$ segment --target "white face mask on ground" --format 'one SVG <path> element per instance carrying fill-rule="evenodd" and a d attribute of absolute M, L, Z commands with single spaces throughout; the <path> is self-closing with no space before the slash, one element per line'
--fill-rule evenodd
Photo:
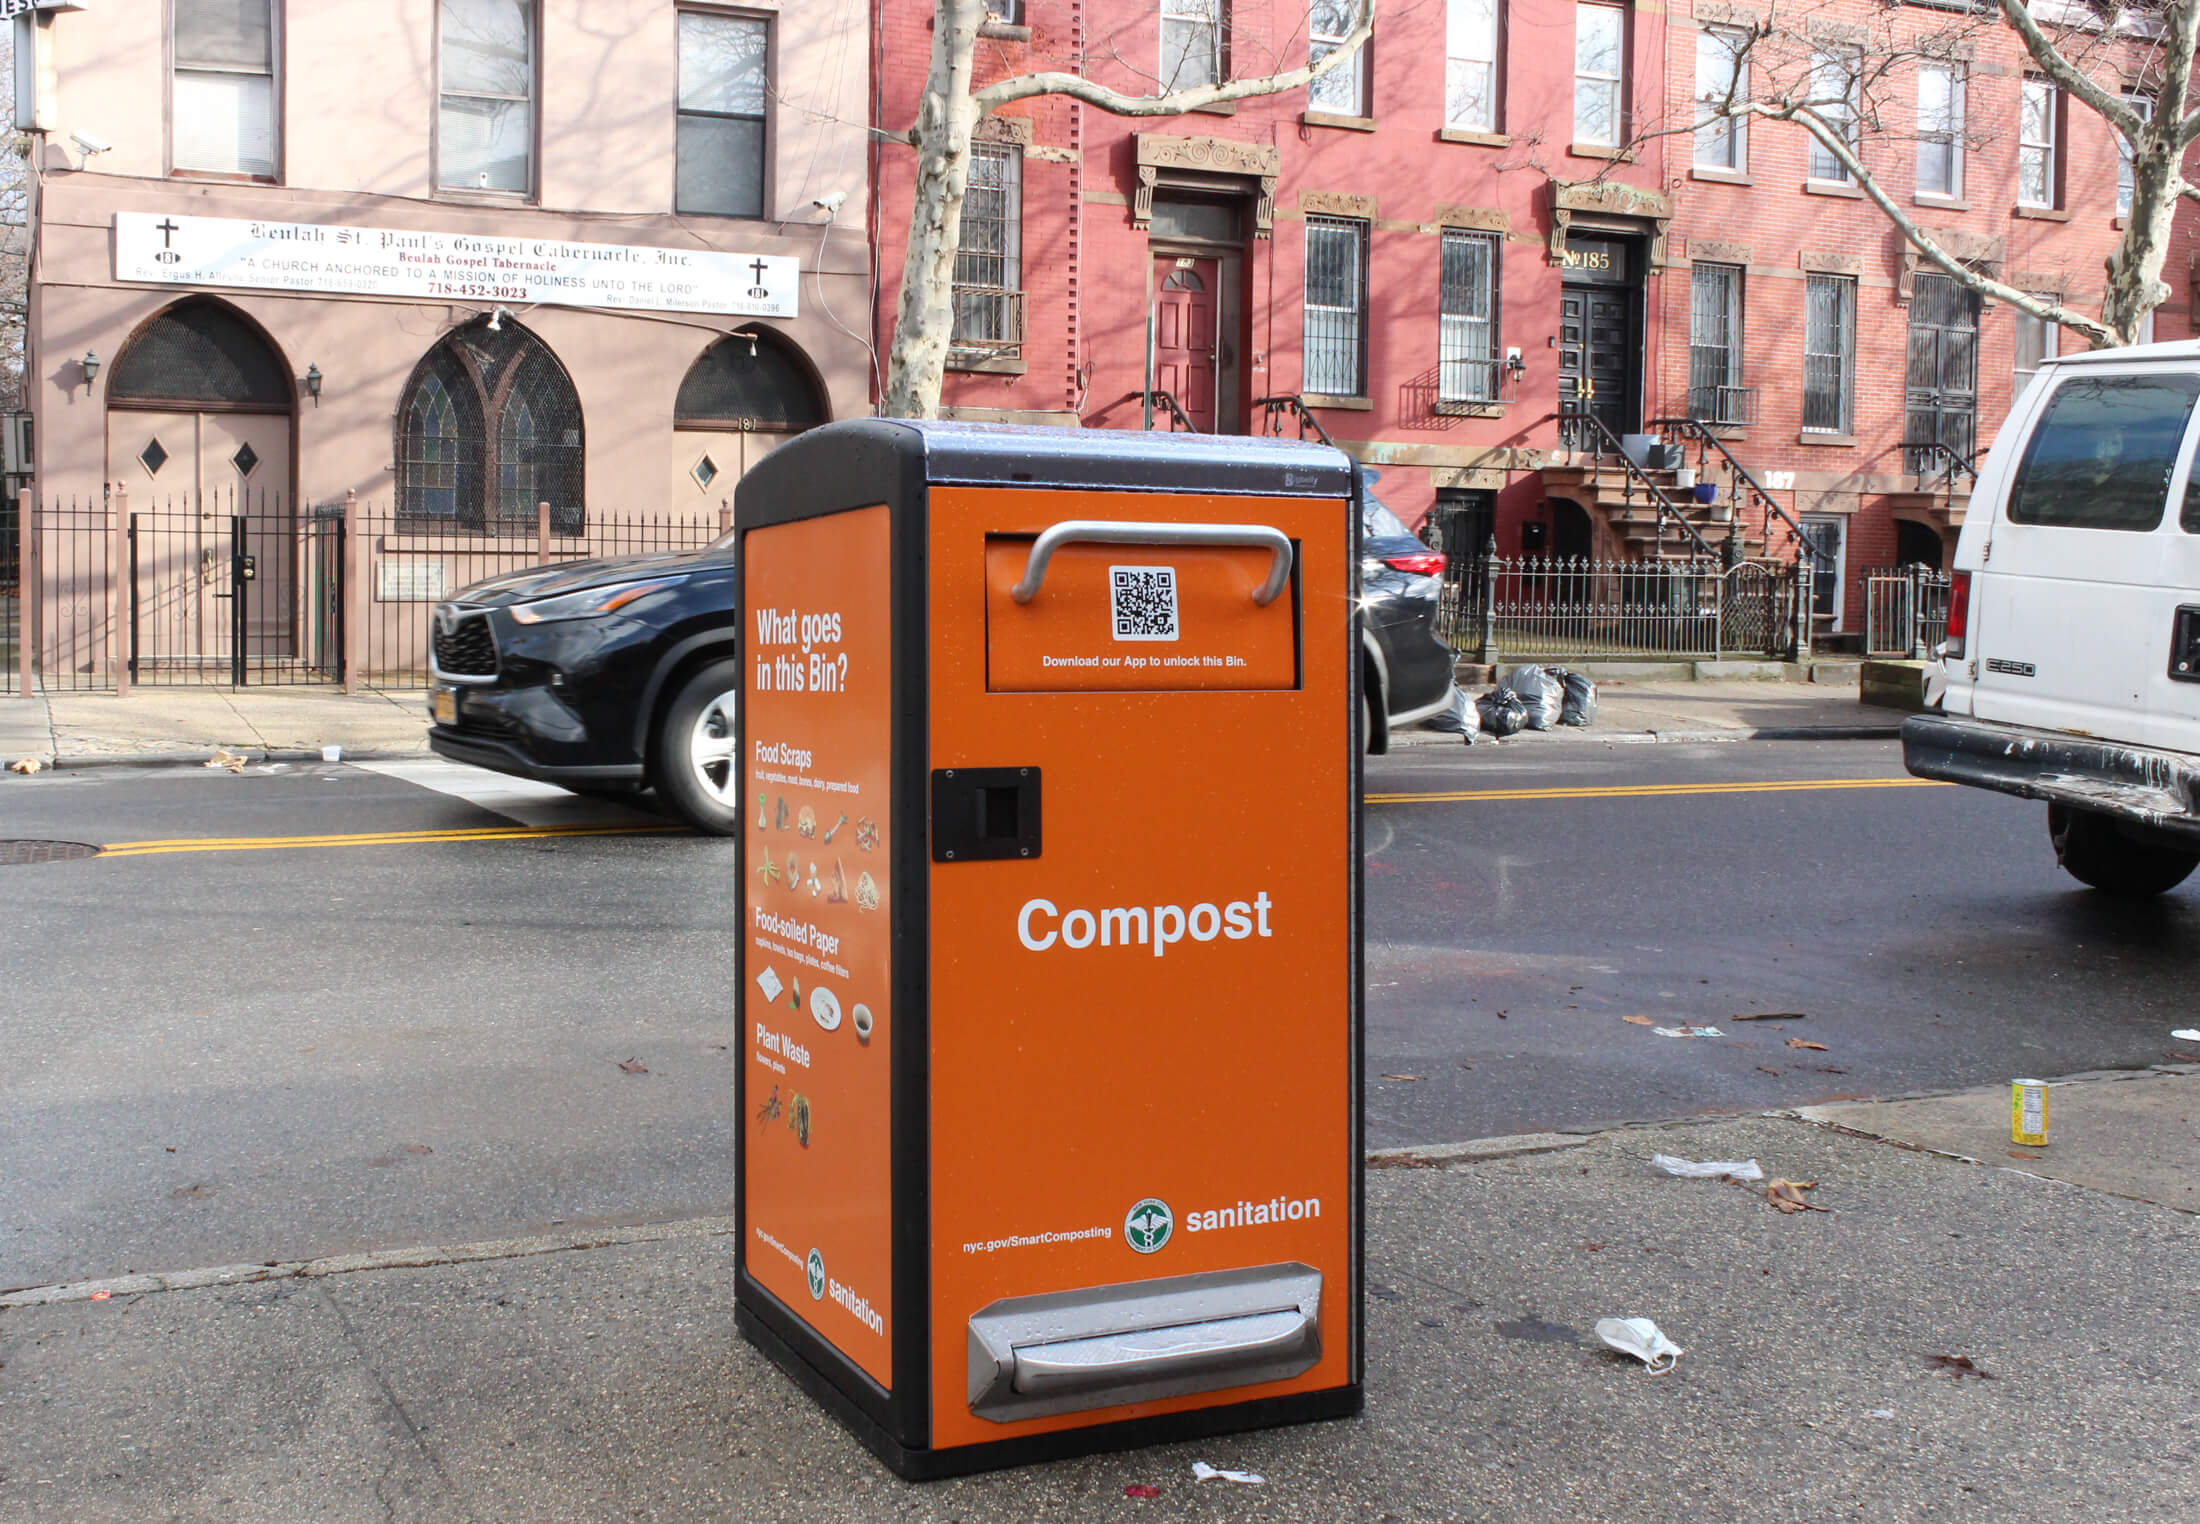
<path fill-rule="evenodd" d="M 1609 1347 L 1642 1361 L 1651 1374 L 1662 1374 L 1672 1369 L 1684 1351 L 1668 1339 L 1652 1320 L 1644 1318 L 1612 1319 L 1598 1320 L 1593 1331 Z"/>

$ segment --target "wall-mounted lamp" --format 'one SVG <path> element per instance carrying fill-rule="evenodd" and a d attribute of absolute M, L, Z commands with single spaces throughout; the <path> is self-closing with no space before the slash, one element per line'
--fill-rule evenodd
<path fill-rule="evenodd" d="M 316 365 L 310 364 L 308 370 L 302 379 L 304 389 L 317 408 L 323 385 L 323 376 Z"/>
<path fill-rule="evenodd" d="M 486 326 L 488 331 L 495 332 L 501 331 L 501 321 L 509 314 L 505 308 L 500 305 L 494 308 Z"/>
<path fill-rule="evenodd" d="M 1517 383 L 1524 377 L 1525 365 L 1521 350 L 1517 347 L 1508 347 L 1504 362 L 1507 375 L 1512 382 Z"/>
<path fill-rule="evenodd" d="M 732 337 L 746 340 L 748 347 L 748 356 L 752 359 L 757 358 L 759 351 L 758 337 L 753 330 L 735 332 Z"/>
<path fill-rule="evenodd" d="M 88 350 L 84 357 L 79 362 L 88 394 L 101 366 L 101 362 L 95 351 Z"/>

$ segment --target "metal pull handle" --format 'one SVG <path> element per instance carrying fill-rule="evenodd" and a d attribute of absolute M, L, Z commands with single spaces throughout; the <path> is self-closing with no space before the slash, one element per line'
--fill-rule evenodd
<path fill-rule="evenodd" d="M 1287 583 L 1294 554 L 1290 538 L 1276 528 L 1258 525 L 1164 524 L 1112 521 L 1064 521 L 1048 528 L 1036 537 L 1023 577 L 1010 592 L 1017 604 L 1029 603 L 1040 590 L 1051 557 L 1063 544 L 1080 543 L 1179 546 L 1187 545 L 1267 548 L 1274 557 L 1268 576 L 1252 595 L 1255 605 L 1266 606 L 1280 595 Z"/>

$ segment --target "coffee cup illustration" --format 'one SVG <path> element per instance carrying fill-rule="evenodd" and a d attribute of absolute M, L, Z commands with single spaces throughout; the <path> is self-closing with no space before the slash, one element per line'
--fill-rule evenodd
<path fill-rule="evenodd" d="M 851 1017 L 854 1032 L 860 1044 L 868 1045 L 873 1029 L 873 1016 L 867 1005 L 859 1003 L 854 1006 Z"/>

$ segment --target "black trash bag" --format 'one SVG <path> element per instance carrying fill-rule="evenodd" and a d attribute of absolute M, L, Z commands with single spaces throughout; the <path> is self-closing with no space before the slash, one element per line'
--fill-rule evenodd
<path fill-rule="evenodd" d="M 1508 688 L 1499 687 L 1477 699 L 1476 705 L 1481 731 L 1499 738 L 1516 735 L 1527 726 L 1528 712 L 1518 695 Z"/>
<path fill-rule="evenodd" d="M 1480 728 L 1479 713 L 1474 703 L 1463 690 L 1455 685 L 1451 690 L 1448 706 L 1423 722 L 1430 730 L 1445 734 L 1460 735 L 1466 744 L 1473 745 L 1477 739 Z"/>
<path fill-rule="evenodd" d="M 1526 711 L 1525 726 L 1529 729 L 1543 731 L 1551 729 L 1559 720 L 1563 699 L 1563 690 L 1559 681 L 1537 665 L 1523 665 L 1512 670 L 1501 685 L 1516 695 Z"/>
<path fill-rule="evenodd" d="M 1564 697 L 1559 723 L 1566 726 L 1588 727 L 1594 723 L 1597 710 L 1596 685 L 1587 675 L 1568 672 L 1563 679 Z"/>

